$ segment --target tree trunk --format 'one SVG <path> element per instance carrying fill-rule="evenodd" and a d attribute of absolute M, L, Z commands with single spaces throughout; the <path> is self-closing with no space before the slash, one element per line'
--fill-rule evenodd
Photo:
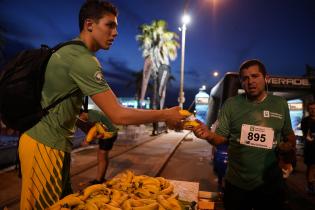
<path fill-rule="evenodd" d="M 157 85 L 158 85 L 157 79 L 158 79 L 157 73 L 158 72 L 154 71 L 152 77 L 153 75 L 153 91 L 152 108 L 153 110 L 157 110 L 158 108 L 158 89 Z M 153 125 L 152 135 L 157 135 L 158 133 L 158 122 L 154 122 Z"/>

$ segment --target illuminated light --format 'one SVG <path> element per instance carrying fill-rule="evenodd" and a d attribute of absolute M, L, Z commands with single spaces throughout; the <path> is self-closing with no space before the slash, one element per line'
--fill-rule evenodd
<path fill-rule="evenodd" d="M 219 76 L 219 74 L 216 70 L 214 73 L 213 71 L 213 76 L 215 77 Z"/>
<path fill-rule="evenodd" d="M 190 23 L 191 19 L 191 17 L 189 15 L 185 14 L 182 16 L 182 23 L 185 24 L 185 25 Z"/>

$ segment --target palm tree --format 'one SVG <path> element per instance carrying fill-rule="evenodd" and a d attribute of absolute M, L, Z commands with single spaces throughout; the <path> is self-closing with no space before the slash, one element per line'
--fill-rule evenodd
<path fill-rule="evenodd" d="M 157 84 L 158 72 L 159 68 L 162 64 L 170 66 L 169 65 L 170 60 L 175 60 L 177 56 L 177 51 L 179 44 L 176 39 L 178 39 L 178 35 L 174 32 L 168 31 L 167 28 L 167 23 L 163 20 L 154 20 L 150 25 L 144 24 L 139 27 L 141 33 L 135 37 L 139 41 L 142 51 L 142 55 L 145 59 L 145 64 L 149 61 L 153 63 L 150 66 L 152 72 L 151 76 L 153 80 L 153 96 L 152 103 L 153 109 L 157 109 L 158 103 L 158 89 Z M 157 123 L 153 123 L 153 135 L 158 134 L 158 127 Z M 162 109 L 164 104 L 160 105 L 160 109 Z M 144 75 L 146 72 L 144 68 Z M 143 79 L 143 83 L 146 81 Z M 141 94 L 143 96 L 145 95 Z"/>
<path fill-rule="evenodd" d="M 135 96 L 136 96 L 138 103 L 138 108 L 141 108 L 140 102 L 141 92 L 143 76 L 143 69 L 140 70 L 136 72 L 131 73 L 132 77 L 133 77 L 132 80 L 129 81 L 126 86 L 128 88 L 132 86 L 135 86 L 136 92 Z M 148 85 L 148 90 L 152 90 L 152 86 L 150 82 Z"/>
<path fill-rule="evenodd" d="M 154 20 L 151 25 L 144 24 L 139 27 L 141 34 L 137 35 L 136 38 L 139 42 L 142 50 L 142 54 L 145 59 L 150 59 L 152 62 L 152 73 L 151 75 L 153 79 L 154 88 L 153 99 L 153 108 L 157 108 L 157 87 L 158 69 L 162 64 L 169 65 L 170 60 L 175 60 L 177 56 L 177 51 L 179 44 L 176 39 L 178 39 L 178 35 L 174 32 L 167 31 L 167 23 L 163 20 Z"/>

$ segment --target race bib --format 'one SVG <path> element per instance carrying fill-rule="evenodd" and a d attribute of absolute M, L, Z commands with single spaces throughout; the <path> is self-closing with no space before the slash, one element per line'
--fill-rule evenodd
<path fill-rule="evenodd" d="M 274 136 L 274 130 L 271 128 L 261 126 L 257 126 L 244 124 L 242 126 L 241 132 L 240 143 L 247 146 L 257 147 L 259 148 L 272 149 L 273 142 Z"/>

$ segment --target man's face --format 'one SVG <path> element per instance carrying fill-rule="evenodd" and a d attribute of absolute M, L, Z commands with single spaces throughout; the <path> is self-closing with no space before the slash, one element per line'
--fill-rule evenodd
<path fill-rule="evenodd" d="M 249 97 L 258 98 L 265 92 L 265 79 L 263 75 L 259 70 L 259 66 L 255 65 L 241 71 L 241 83 L 246 93 Z"/>
<path fill-rule="evenodd" d="M 100 19 L 96 22 L 93 23 L 93 28 L 92 35 L 94 40 L 100 49 L 108 50 L 111 46 L 113 43 L 115 38 L 118 34 L 117 29 L 118 24 L 117 23 L 117 18 L 115 15 L 111 14 L 106 14 Z"/>
<path fill-rule="evenodd" d="M 309 115 L 313 118 L 315 117 L 315 104 L 311 104 L 313 105 L 309 105 L 308 108 Z"/>

